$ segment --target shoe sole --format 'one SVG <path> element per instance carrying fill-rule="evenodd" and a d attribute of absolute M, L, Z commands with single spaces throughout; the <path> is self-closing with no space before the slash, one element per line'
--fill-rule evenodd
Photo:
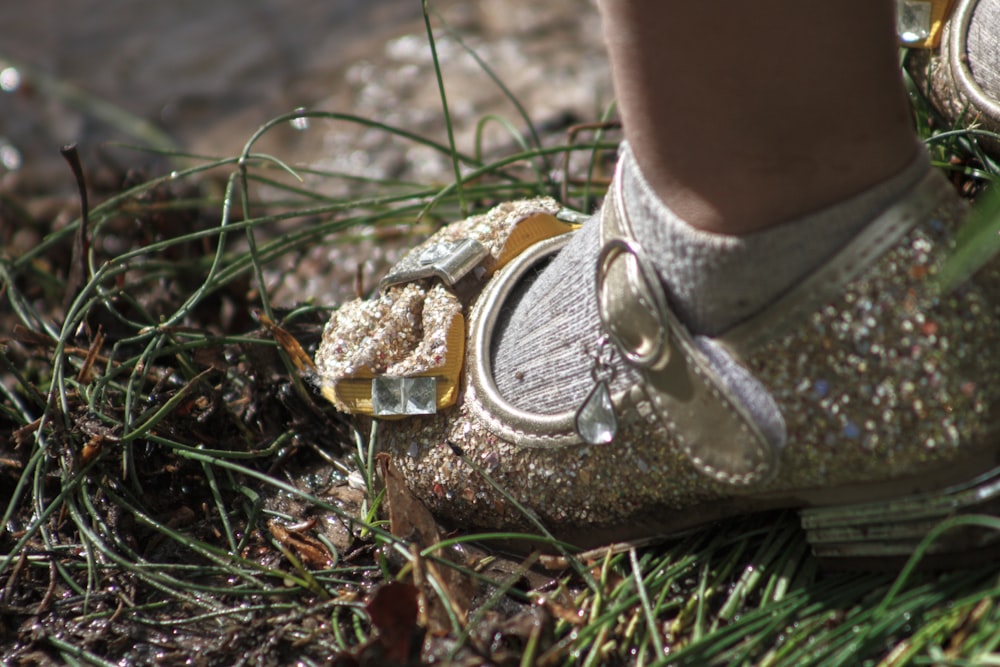
<path fill-rule="evenodd" d="M 827 507 L 817 507 L 800 510 L 801 523 L 814 554 L 824 563 L 838 567 L 861 567 L 869 570 L 874 562 L 892 566 L 902 562 L 918 552 L 923 556 L 922 565 L 932 568 L 945 567 L 981 562 L 1000 553 L 1000 473 L 999 466 L 969 481 L 937 491 L 888 500 Z M 990 515 L 977 519 L 967 515 Z"/>

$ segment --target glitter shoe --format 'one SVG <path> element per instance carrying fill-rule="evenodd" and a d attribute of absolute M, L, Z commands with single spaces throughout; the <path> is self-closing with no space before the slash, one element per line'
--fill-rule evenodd
<path fill-rule="evenodd" d="M 415 250 L 386 279 L 378 299 L 348 304 L 333 315 L 316 356 L 324 395 L 342 409 L 381 418 L 377 438 L 417 494 L 446 522 L 467 528 L 537 531 L 536 520 L 559 537 L 582 546 L 675 533 L 716 519 L 778 508 L 799 508 L 814 552 L 825 558 L 905 558 L 940 519 L 954 514 L 999 509 L 1000 342 L 1000 261 L 994 260 L 959 287 L 941 294 L 936 277 L 967 209 L 936 171 L 880 216 L 834 258 L 749 321 L 717 338 L 692 337 L 671 313 L 663 289 L 630 229 L 617 178 L 601 213 L 602 250 L 598 263 L 599 309 L 611 350 L 634 367 L 642 381 L 612 396 L 596 363 L 594 391 L 581 410 L 554 415 L 536 414 L 512 406 L 498 393 L 491 373 L 490 338 L 515 284 L 568 239 L 566 217 L 550 199 L 519 202 L 449 226 Z M 932 547 L 943 554 L 1000 542 L 995 534 L 951 532 Z"/>
<path fill-rule="evenodd" d="M 984 54 L 992 54 L 995 50 L 998 14 L 978 0 L 960 0 L 956 3 L 937 0 L 933 3 L 926 0 L 901 0 L 898 15 L 900 36 L 902 43 L 925 47 L 911 52 L 907 59 L 907 69 L 941 115 L 953 126 L 973 126 L 994 133 L 1000 133 L 1000 74 Z M 995 155 L 1000 155 L 1000 140 L 980 135 L 981 142 Z"/>

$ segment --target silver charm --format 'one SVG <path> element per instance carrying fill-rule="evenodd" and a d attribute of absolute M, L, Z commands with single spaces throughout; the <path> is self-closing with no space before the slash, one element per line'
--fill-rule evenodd
<path fill-rule="evenodd" d="M 598 340 L 596 348 L 589 353 L 592 359 L 591 375 L 595 385 L 575 415 L 576 431 L 585 442 L 590 445 L 608 444 L 612 442 L 617 430 L 617 422 L 611 397 L 610 384 L 615 375 L 615 370 L 611 363 L 613 350 L 606 335 Z"/>

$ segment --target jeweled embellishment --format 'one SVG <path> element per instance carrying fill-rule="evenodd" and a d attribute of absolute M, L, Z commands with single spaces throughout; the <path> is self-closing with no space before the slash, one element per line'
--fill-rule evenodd
<path fill-rule="evenodd" d="M 578 433 L 585 442 L 590 445 L 609 444 L 614 438 L 617 427 L 617 423 L 607 382 L 598 382 L 593 389 L 584 403 L 576 414 L 576 428 Z"/>
<path fill-rule="evenodd" d="M 404 416 L 433 414 L 437 412 L 436 401 L 436 378 L 430 377 L 409 378 L 390 376 L 379 376 L 372 379 L 372 397 L 373 415 L 378 416 Z"/>
<path fill-rule="evenodd" d="M 602 336 L 598 341 L 596 347 L 590 354 L 592 361 L 591 375 L 595 384 L 584 403 L 578 410 L 575 416 L 575 427 L 578 434 L 588 445 L 599 445 L 612 443 L 617 430 L 617 421 L 611 396 L 609 386 L 615 374 L 611 361 L 612 350 L 607 336 Z"/>
<path fill-rule="evenodd" d="M 904 44 L 916 44 L 924 41 L 930 36 L 931 26 L 932 3 L 927 0 L 897 0 L 897 30 L 899 38 Z"/>

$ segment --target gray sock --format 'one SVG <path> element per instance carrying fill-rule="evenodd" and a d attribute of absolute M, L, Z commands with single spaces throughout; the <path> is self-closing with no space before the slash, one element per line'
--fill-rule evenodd
<path fill-rule="evenodd" d="M 903 170 L 888 180 L 831 207 L 755 233 L 738 236 L 709 233 L 690 226 L 676 216 L 653 192 L 640 173 L 630 150 L 626 147 L 622 154 L 625 198 L 636 236 L 656 265 L 676 313 L 694 334 L 718 335 L 753 314 L 838 251 L 876 216 L 927 173 L 929 163 L 924 150 Z"/>
<path fill-rule="evenodd" d="M 980 0 L 973 9 L 969 22 L 966 45 L 967 49 L 966 59 L 973 77 L 986 94 L 995 100 L 1000 100 L 1000 0 Z"/>
<path fill-rule="evenodd" d="M 706 233 L 684 223 L 655 196 L 641 174 L 627 145 L 623 145 L 620 158 L 626 206 L 638 239 L 657 268 L 675 312 L 694 334 L 717 335 L 763 308 L 842 247 L 873 218 L 913 186 L 930 167 L 923 151 L 899 174 L 853 198 L 803 218 L 740 237 Z M 601 336 L 594 285 L 594 267 L 599 248 L 599 232 L 595 216 L 533 280 L 528 280 L 511 296 L 507 313 L 494 337 L 493 372 L 501 394 L 516 406 L 543 414 L 577 409 L 593 386 L 587 349 Z M 635 382 L 637 376 L 619 363 L 614 385 L 622 387 Z"/>

